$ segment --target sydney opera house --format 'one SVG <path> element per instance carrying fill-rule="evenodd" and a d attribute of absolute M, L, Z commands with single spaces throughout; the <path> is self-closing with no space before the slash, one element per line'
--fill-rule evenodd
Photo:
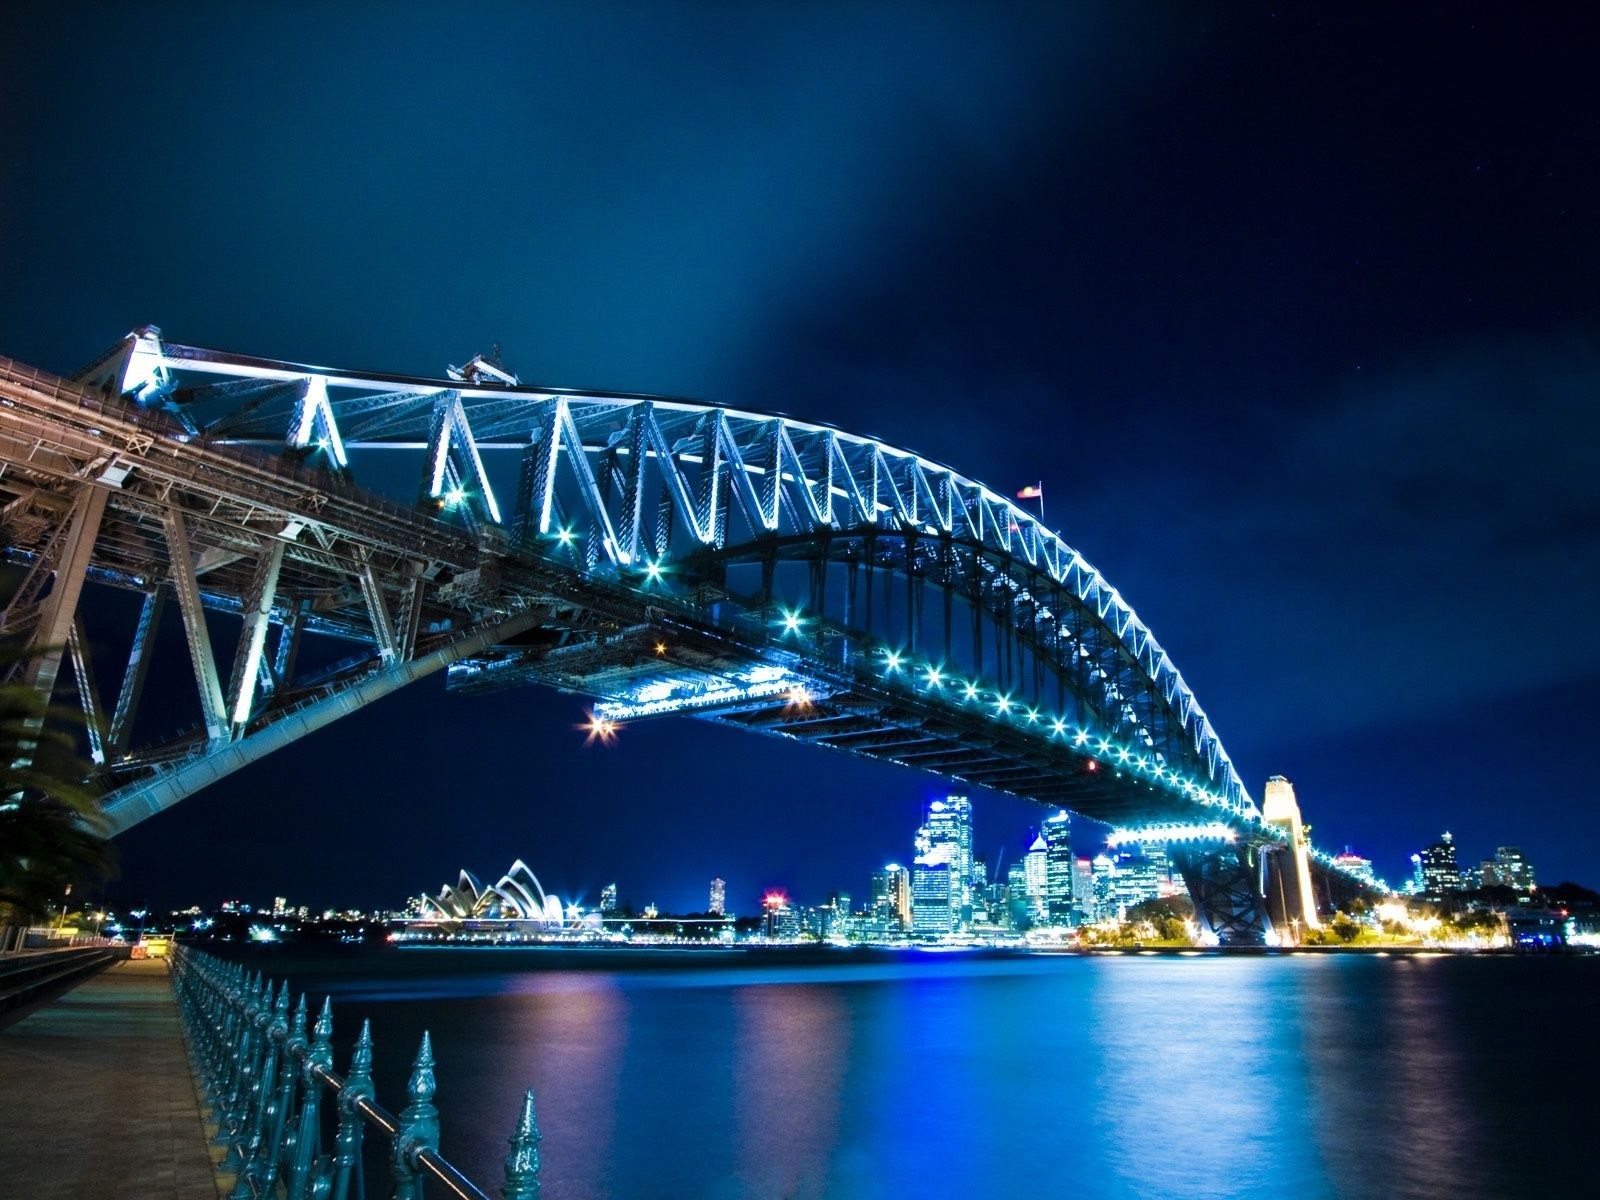
<path fill-rule="evenodd" d="M 482 927 L 483 923 L 508 923 L 522 930 L 549 933 L 581 930 L 598 925 L 598 916 L 587 922 L 577 906 L 563 904 L 560 897 L 547 893 L 529 867 L 519 858 L 496 883 L 485 886 L 467 870 L 461 870 L 457 884 L 444 886 L 436 897 L 424 897 L 420 921 L 449 929 Z"/>

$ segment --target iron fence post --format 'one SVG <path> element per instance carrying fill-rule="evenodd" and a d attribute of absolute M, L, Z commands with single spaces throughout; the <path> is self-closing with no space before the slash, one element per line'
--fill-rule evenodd
<path fill-rule="evenodd" d="M 399 1114 L 399 1128 L 395 1137 L 392 1156 L 393 1200 L 421 1200 L 423 1193 L 422 1182 L 417 1169 L 417 1155 L 424 1150 L 437 1150 L 439 1134 L 439 1112 L 432 1102 L 436 1089 L 433 1054 L 430 1035 L 425 1030 L 407 1086 L 408 1105 Z"/>
<path fill-rule="evenodd" d="M 540 1200 L 540 1186 L 538 1175 L 540 1163 L 538 1147 L 541 1137 L 536 1121 L 534 1092 L 531 1088 L 526 1091 L 517 1123 L 509 1142 L 512 1149 L 505 1162 L 505 1177 L 501 1190 L 502 1200 Z"/>

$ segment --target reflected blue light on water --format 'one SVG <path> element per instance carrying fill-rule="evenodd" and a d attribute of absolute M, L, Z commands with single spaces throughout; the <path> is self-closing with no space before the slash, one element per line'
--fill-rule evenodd
<path fill-rule="evenodd" d="M 521 1088 L 538 1091 L 546 1200 L 671 1196 L 787 1200 L 884 1197 L 1140 1200 L 1151 1198 L 1495 1198 L 1583 1193 L 1584 1104 L 1600 1065 L 1588 1027 L 1600 998 L 1600 960 L 1496 960 L 1324 957 L 919 957 L 854 965 L 774 966 L 700 960 L 641 968 L 549 970 L 550 957 L 380 954 L 311 958 L 284 952 L 262 966 L 333 997 L 342 1036 L 367 1014 L 378 1038 L 380 1095 L 398 1095 L 420 1030 L 434 1033 L 446 1153 L 492 1186 Z"/>

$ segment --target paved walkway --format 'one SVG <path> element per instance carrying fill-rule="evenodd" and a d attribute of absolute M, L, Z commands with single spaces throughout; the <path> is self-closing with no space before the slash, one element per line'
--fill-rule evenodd
<path fill-rule="evenodd" d="M 33 1200 L 218 1200 L 219 1195 L 165 962 L 159 959 L 116 963 L 0 1033 L 0 1194 Z"/>

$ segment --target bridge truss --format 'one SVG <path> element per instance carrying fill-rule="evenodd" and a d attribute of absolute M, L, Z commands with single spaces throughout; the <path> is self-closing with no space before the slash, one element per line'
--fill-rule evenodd
<path fill-rule="evenodd" d="M 592 696 L 602 725 L 678 713 L 899 763 L 1068 808 L 1156 841 L 1186 845 L 1190 890 L 1240 905 L 1240 883 L 1277 844 L 1195 698 L 1148 628 L 1092 565 L 1037 519 L 980 483 L 904 450 L 826 426 L 669 398 L 528 388 L 494 359 L 476 358 L 443 380 L 347 372 L 173 345 L 146 326 L 69 382 L 0 358 L 0 519 L 20 579 L 0 617 L 0 633 L 50 650 L 24 669 L 46 691 L 69 662 L 114 827 L 126 828 L 243 765 L 438 668 L 457 691 L 540 684 Z M 201 718 L 194 730 L 136 738 L 140 704 L 167 598 L 176 598 Z M 79 597 L 87 583 L 137 594 L 139 605 L 113 706 L 104 707 Z M 1254 912 L 1212 920 L 1218 935 L 1253 941 L 1266 927 Z M 302 666 L 301 645 L 355 649 L 339 661 Z M 1326 884 L 1349 884 L 1321 857 Z M 1219 874 L 1216 855 L 1242 865 Z"/>

